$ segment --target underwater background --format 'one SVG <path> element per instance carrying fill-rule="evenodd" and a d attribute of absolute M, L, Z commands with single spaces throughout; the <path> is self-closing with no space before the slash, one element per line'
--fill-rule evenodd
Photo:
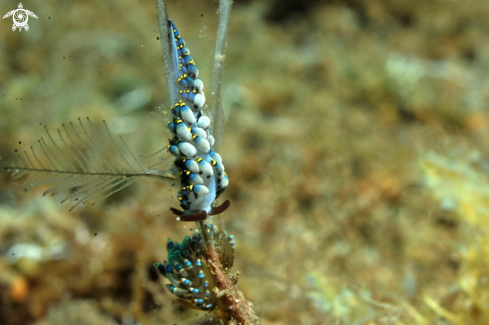
<path fill-rule="evenodd" d="M 249 1 L 235 1 L 232 11 L 223 84 L 223 98 L 226 120 L 219 150 L 231 183 L 222 197 L 234 202 L 223 216 L 227 231 L 236 237 L 236 258 L 232 272 L 240 270 L 238 287 L 252 303 L 263 324 L 489 324 L 489 52 L 489 3 L 482 1 L 377 1 L 291 1 Z M 59 204 L 62 196 L 42 197 L 43 187 L 24 193 L 3 169 L 16 154 L 37 145 L 46 125 L 53 133 L 65 123 L 88 117 L 99 127 L 105 119 L 112 133 L 121 135 L 137 156 L 148 156 L 167 145 L 169 136 L 161 111 L 167 112 L 155 3 L 148 1 L 45 1 L 22 2 L 24 7 L 39 16 L 28 20 L 29 31 L 12 31 L 12 18 L 0 19 L 0 293 L 0 324 L 213 324 L 212 316 L 176 303 L 152 265 L 165 259 L 167 237 L 178 239 L 191 233 L 192 224 L 178 223 L 167 208 L 178 206 L 175 187 L 145 179 L 92 206 L 81 206 L 69 213 L 70 203 Z M 198 64 L 201 78 L 210 90 L 219 5 L 217 1 L 168 1 L 169 11 Z M 140 158 L 145 165 L 163 169 L 172 164 L 167 152 L 151 158 Z M 18 7 L 17 1 L 1 1 L 1 16 Z"/>

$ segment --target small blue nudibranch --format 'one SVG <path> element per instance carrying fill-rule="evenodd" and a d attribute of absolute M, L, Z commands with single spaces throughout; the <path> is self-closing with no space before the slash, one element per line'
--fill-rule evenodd
<path fill-rule="evenodd" d="M 172 69 L 180 74 L 175 81 L 179 100 L 170 108 L 172 115 L 172 120 L 168 122 L 168 128 L 172 134 L 167 150 L 176 158 L 174 165 L 174 171 L 179 181 L 179 187 L 178 200 L 183 211 L 173 208 L 169 209 L 177 215 L 181 221 L 192 221 L 205 220 L 207 216 L 222 213 L 230 206 L 230 201 L 226 200 L 223 204 L 217 207 L 212 207 L 213 203 L 225 189 L 228 185 L 229 180 L 224 167 L 221 156 L 212 149 L 215 141 L 209 129 L 210 121 L 209 117 L 203 115 L 202 109 L 205 103 L 205 95 L 203 91 L 204 86 L 202 80 L 198 78 L 199 71 L 184 41 L 174 23 L 170 20 L 171 53 Z"/>
<path fill-rule="evenodd" d="M 166 286 L 169 291 L 176 296 L 180 302 L 190 307 L 205 311 L 214 309 L 219 302 L 215 291 L 216 285 L 206 260 L 203 255 L 203 250 L 205 247 L 200 231 L 196 230 L 192 236 L 186 236 L 181 243 L 168 239 L 167 243 L 168 261 L 153 264 L 159 273 L 170 281 Z M 222 265 L 228 268 L 233 265 L 235 253 L 235 245 L 234 236 L 228 234 L 224 231 L 219 231 L 210 223 L 206 229 L 208 237 L 216 243 L 216 250 L 218 250 Z"/>

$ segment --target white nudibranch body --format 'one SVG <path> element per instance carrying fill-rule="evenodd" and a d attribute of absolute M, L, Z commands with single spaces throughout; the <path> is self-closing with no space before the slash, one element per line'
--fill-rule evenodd
<path fill-rule="evenodd" d="M 183 211 L 171 208 L 172 212 L 179 216 L 179 220 L 186 221 L 192 221 L 205 220 L 208 215 L 219 214 L 229 207 L 230 201 L 225 201 L 220 207 L 212 207 L 213 202 L 225 189 L 229 182 L 222 163 L 222 157 L 212 150 L 215 140 L 208 128 L 211 122 L 208 116 L 203 115 L 202 108 L 205 104 L 204 85 L 202 80 L 198 78 L 198 70 L 178 30 L 173 22 L 169 20 L 170 32 L 173 70 L 181 72 L 175 81 L 181 99 L 171 108 L 172 120 L 167 123 L 172 136 L 167 150 L 175 157 L 174 168 L 179 184 L 178 200 Z"/>

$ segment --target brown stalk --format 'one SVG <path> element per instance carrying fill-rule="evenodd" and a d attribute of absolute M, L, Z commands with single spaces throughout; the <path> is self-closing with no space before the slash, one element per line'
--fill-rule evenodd
<path fill-rule="evenodd" d="M 241 291 L 238 290 L 236 283 L 237 281 L 224 270 L 219 260 L 219 257 L 214 247 L 210 246 L 204 251 L 204 255 L 207 261 L 217 287 L 216 295 L 220 298 L 219 300 L 224 302 L 223 305 L 219 305 L 217 309 L 213 311 L 225 324 L 242 325 L 250 325 L 259 324 L 259 320 L 252 308 L 252 303 L 245 298 Z"/>

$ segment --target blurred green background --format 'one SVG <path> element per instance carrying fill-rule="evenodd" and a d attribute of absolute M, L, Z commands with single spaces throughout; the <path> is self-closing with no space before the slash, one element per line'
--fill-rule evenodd
<path fill-rule="evenodd" d="M 489 133 L 488 129 L 489 3 L 482 1 L 379 1 L 278 1 L 236 1 L 233 7 L 223 85 L 226 122 L 220 150 L 231 182 L 223 197 L 234 201 L 224 217 L 228 230 L 237 240 L 235 270 L 242 271 L 238 286 L 253 304 L 263 324 L 489 324 Z M 176 191 L 167 184 L 143 180 L 103 202 L 69 211 L 70 203 L 59 204 L 61 197 L 42 197 L 43 187 L 24 194 L 5 171 L 0 176 L 0 324 L 180 324 L 211 323 L 212 315 L 191 310 L 176 303 L 151 265 L 166 258 L 166 238 L 181 240 L 193 226 L 176 222 L 167 207 L 177 206 Z M 147 156 L 166 145 L 169 135 L 160 112 L 167 109 L 155 5 L 152 1 L 48 1 L 23 1 L 24 8 L 34 12 L 39 18 L 29 18 L 30 31 L 11 31 L 12 18 L 0 19 L 0 154 L 2 167 L 44 135 L 44 124 L 53 130 L 70 121 L 89 116 L 96 125 L 106 119 L 113 133 L 121 134 L 137 155 Z M 199 68 L 211 102 L 212 64 L 218 13 L 217 1 L 169 1 L 169 9 Z M 16 8 L 19 3 L 9 0 L 0 2 L 1 16 Z"/>

